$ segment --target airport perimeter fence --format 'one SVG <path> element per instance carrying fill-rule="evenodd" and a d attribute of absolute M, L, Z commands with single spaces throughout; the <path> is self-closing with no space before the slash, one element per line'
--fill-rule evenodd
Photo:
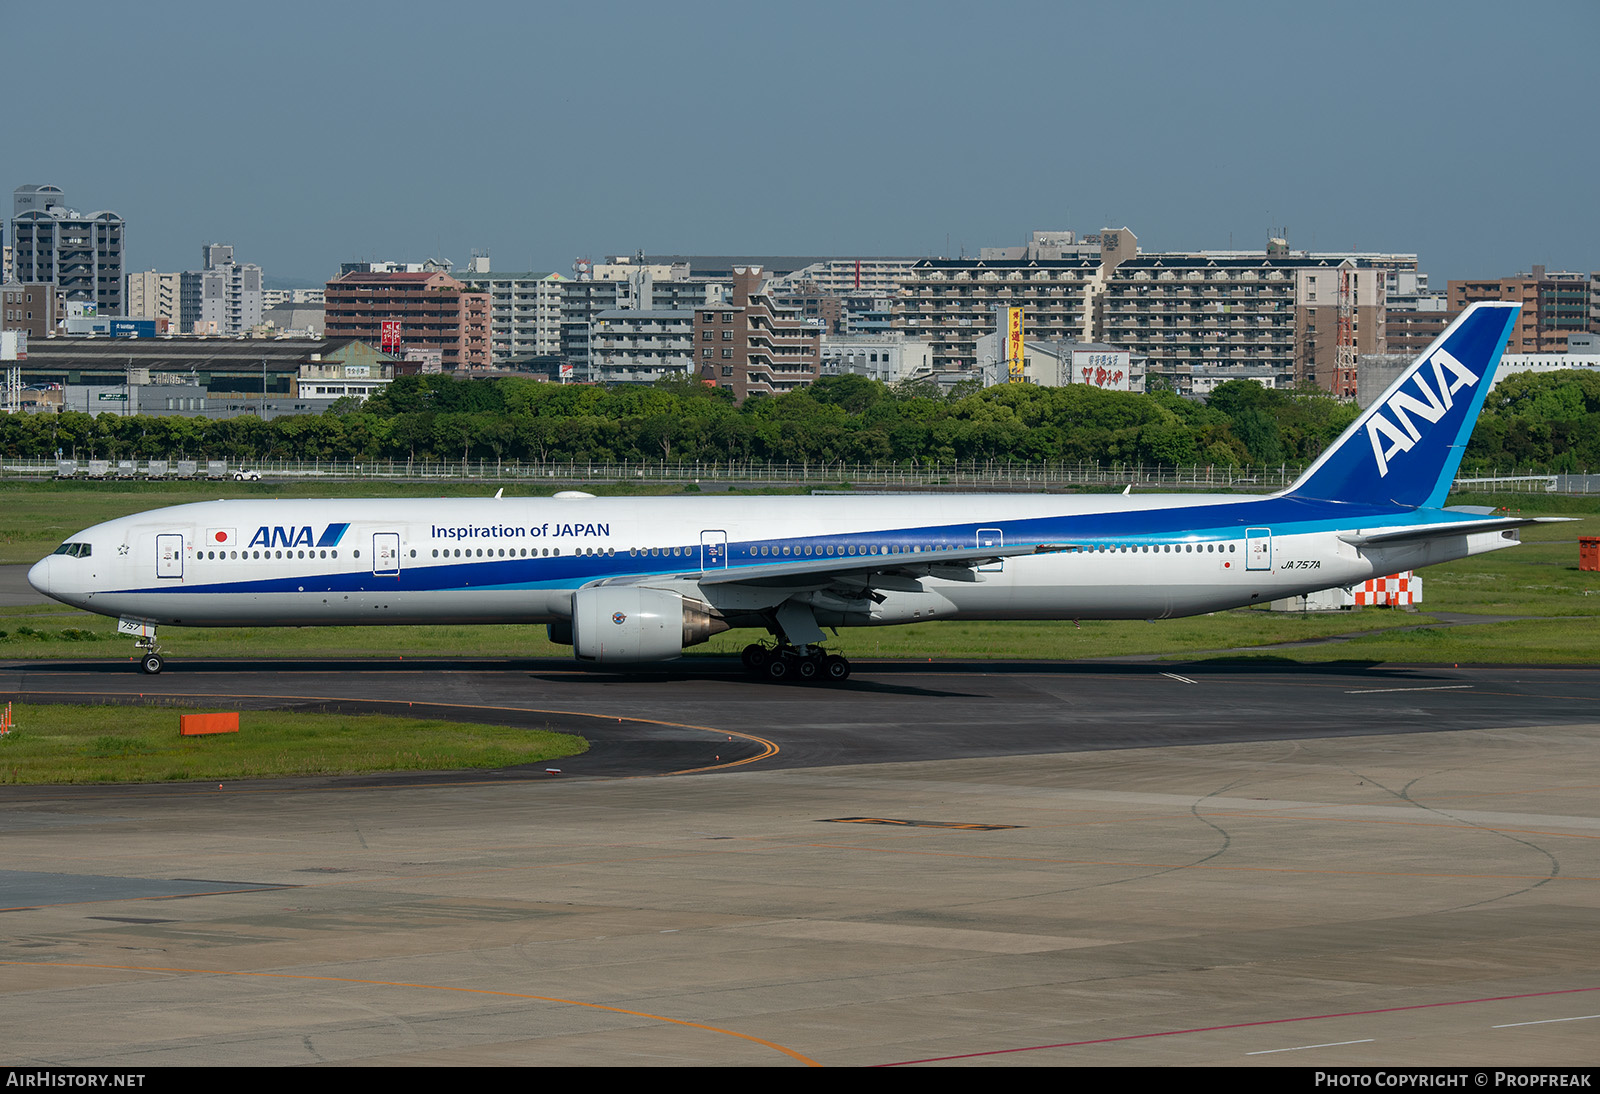
<path fill-rule="evenodd" d="M 0 478 L 15 480 L 83 479 L 131 480 L 202 479 L 231 481 L 235 479 L 433 482 L 445 481 L 519 483 L 574 487 L 624 483 L 669 485 L 807 487 L 817 489 L 1022 492 L 1073 488 L 1272 491 L 1290 486 L 1304 469 L 1299 465 L 1244 469 L 1199 465 L 1177 467 L 1092 461 L 965 461 L 917 466 L 825 462 L 743 461 L 544 462 L 462 461 L 317 461 L 267 460 L 240 462 L 173 458 L 140 460 L 0 459 Z M 1459 476 L 1457 488 L 1509 493 L 1600 493 L 1600 475 L 1508 470 Z"/>
<path fill-rule="evenodd" d="M 562 484 L 646 483 L 876 489 L 1024 491 L 1071 487 L 1272 490 L 1291 483 L 1302 469 L 1290 464 L 1273 468 L 1243 469 L 1202 465 L 1179 467 L 1087 461 L 966 461 L 918 466 L 804 461 L 550 461 L 531 463 L 484 460 L 452 461 L 322 461 L 262 460 L 239 462 L 174 458 L 166 460 L 75 460 L 7 459 L 0 462 L 0 477 L 15 479 L 235 479 L 241 475 L 264 480 L 400 481 L 423 482 L 447 480 Z"/>

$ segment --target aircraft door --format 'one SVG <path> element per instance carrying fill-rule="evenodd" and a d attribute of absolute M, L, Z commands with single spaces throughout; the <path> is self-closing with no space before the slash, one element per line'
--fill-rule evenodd
<path fill-rule="evenodd" d="M 703 530 L 701 534 L 701 557 L 702 571 L 721 570 L 727 567 L 727 533 L 723 530 Z"/>
<path fill-rule="evenodd" d="M 1003 533 L 1000 528 L 978 528 L 976 535 L 976 545 L 980 550 L 986 548 L 1000 548 L 1004 546 Z M 978 572 L 1001 572 L 1004 568 L 1004 559 L 976 567 Z"/>
<path fill-rule="evenodd" d="M 1246 530 L 1247 545 L 1246 570 L 1272 570 L 1271 532 L 1269 528 L 1251 528 Z"/>
<path fill-rule="evenodd" d="M 166 579 L 182 579 L 184 574 L 184 537 L 180 532 L 170 534 L 157 534 L 156 539 L 156 577 Z"/>
<path fill-rule="evenodd" d="M 373 553 L 372 572 L 376 575 L 398 575 L 400 571 L 400 536 L 396 533 L 376 533 L 373 537 Z"/>

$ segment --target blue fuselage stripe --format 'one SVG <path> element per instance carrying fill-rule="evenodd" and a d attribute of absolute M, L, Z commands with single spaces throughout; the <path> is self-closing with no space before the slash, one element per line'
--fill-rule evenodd
<path fill-rule="evenodd" d="M 1320 501 L 1290 497 L 1272 497 L 1249 501 L 1170 508 L 1053 516 L 824 535 L 733 541 L 726 546 L 726 570 L 736 572 L 744 566 L 781 567 L 786 562 L 811 564 L 832 557 L 847 563 L 883 552 L 921 551 L 939 547 L 973 548 L 976 528 L 997 529 L 1005 546 L 1052 544 L 1154 546 L 1170 543 L 1239 540 L 1246 528 L 1266 527 L 1279 536 L 1354 529 L 1363 525 L 1390 527 L 1478 519 L 1466 514 Z M 649 577 L 699 573 L 702 565 L 700 544 L 692 543 L 654 550 L 681 554 L 615 553 L 464 559 L 405 559 L 398 573 L 374 574 L 371 570 L 315 571 L 273 578 L 207 581 L 202 576 L 212 563 L 197 558 L 186 580 L 118 590 L 122 593 L 249 593 L 394 591 L 409 592 L 573 588 L 608 577 Z M 256 565 L 256 559 L 225 562 L 228 567 Z M 330 526 L 341 538 L 349 524 Z"/>

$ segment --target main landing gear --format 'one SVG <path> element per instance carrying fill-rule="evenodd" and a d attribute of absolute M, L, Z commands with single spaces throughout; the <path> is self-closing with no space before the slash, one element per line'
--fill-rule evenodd
<path fill-rule="evenodd" d="M 816 682 L 843 683 L 851 673 L 850 662 L 841 655 L 829 653 L 817 646 L 796 647 L 783 643 L 773 646 L 753 643 L 744 648 L 740 656 L 746 672 L 752 676 L 775 682 L 793 682 L 812 683 Z"/>

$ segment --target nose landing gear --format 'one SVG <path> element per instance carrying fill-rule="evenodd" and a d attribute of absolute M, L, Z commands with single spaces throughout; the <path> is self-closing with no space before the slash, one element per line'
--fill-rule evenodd
<path fill-rule="evenodd" d="M 157 645 L 156 629 L 154 625 L 125 620 L 119 620 L 119 631 L 133 635 L 140 653 L 138 658 L 142 672 L 148 675 L 158 675 L 164 668 L 164 660 Z"/>

